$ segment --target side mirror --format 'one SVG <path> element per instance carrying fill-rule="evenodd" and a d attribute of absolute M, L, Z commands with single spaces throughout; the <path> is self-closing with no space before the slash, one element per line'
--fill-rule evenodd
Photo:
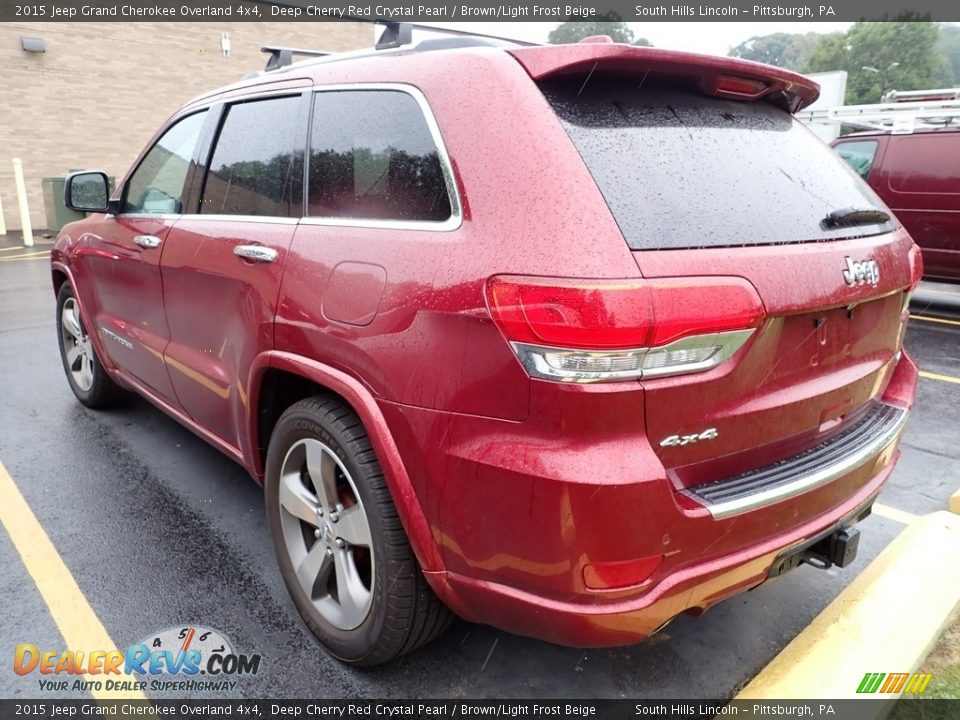
<path fill-rule="evenodd" d="M 70 209 L 82 212 L 97 213 L 107 212 L 110 208 L 108 178 L 103 172 L 95 171 L 82 171 L 69 174 L 65 182 L 65 205 Z"/>

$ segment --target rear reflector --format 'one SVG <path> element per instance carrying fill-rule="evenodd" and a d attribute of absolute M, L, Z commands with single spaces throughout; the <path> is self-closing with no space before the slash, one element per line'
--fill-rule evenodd
<path fill-rule="evenodd" d="M 580 280 L 511 276 L 497 276 L 487 282 L 486 293 L 492 317 L 529 372 L 535 377 L 580 382 L 623 379 L 704 371 L 724 361 L 744 343 L 764 316 L 764 308 L 753 286 L 739 277 L 699 277 L 638 280 Z"/>
<path fill-rule="evenodd" d="M 586 564 L 583 569 L 583 580 L 587 588 L 597 590 L 605 590 L 629 587 L 641 584 L 651 576 L 664 560 L 662 555 L 620 562 L 598 563 Z"/>

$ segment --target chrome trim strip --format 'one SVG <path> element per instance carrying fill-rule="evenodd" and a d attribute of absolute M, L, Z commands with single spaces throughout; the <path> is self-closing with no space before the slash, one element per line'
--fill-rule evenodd
<path fill-rule="evenodd" d="M 879 402 L 877 407 L 864 418 L 839 436 L 818 447 L 771 466 L 759 469 L 733 478 L 684 489 L 681 493 L 707 508 L 713 518 L 720 519 L 743 513 L 793 497 L 831 482 L 869 462 L 899 438 L 909 418 L 909 411 Z M 829 460 L 829 455 L 844 450 L 844 444 L 854 444 L 853 450 L 825 465 L 820 462 Z M 809 471 L 785 482 L 791 473 L 804 470 Z M 726 499 L 709 500 L 711 494 L 727 495 Z M 760 489 L 755 490 L 751 483 L 759 476 Z M 866 441 L 862 435 L 864 430 L 873 434 Z"/>
<path fill-rule="evenodd" d="M 725 362 L 742 347 L 756 330 L 750 329 L 698 335 L 681 339 L 667 345 L 648 348 L 641 347 L 606 351 L 577 350 L 515 342 L 510 343 L 524 368 L 531 377 L 563 382 L 584 383 L 607 382 L 653 378 L 667 375 L 676 376 L 707 371 Z M 602 372 L 595 372 L 559 369 L 549 365 L 545 358 L 546 354 L 566 356 L 589 356 L 599 358 L 628 355 L 636 356 L 640 365 L 636 369 Z M 708 346 L 717 345 L 717 352 L 701 362 L 657 368 L 643 369 L 643 360 L 647 355 Z"/>
<path fill-rule="evenodd" d="M 238 215 L 222 214 L 186 214 L 181 216 L 181 221 L 201 221 L 234 222 L 264 224 L 287 225 L 296 225 L 300 223 L 300 219 L 295 217 L 269 216 Z"/>

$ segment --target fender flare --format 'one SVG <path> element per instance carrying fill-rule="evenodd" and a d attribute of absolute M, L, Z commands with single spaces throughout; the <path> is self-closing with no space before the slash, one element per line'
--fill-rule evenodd
<path fill-rule="evenodd" d="M 358 415 L 368 434 L 410 543 L 423 571 L 427 573 L 443 572 L 444 568 L 440 553 L 391 433 L 372 393 L 358 380 L 343 372 L 332 367 L 295 354 L 281 351 L 267 351 L 257 356 L 252 364 L 247 385 L 251 402 L 248 412 L 248 436 L 251 447 L 255 447 L 258 434 L 258 414 L 253 399 L 259 398 L 262 379 L 268 369 L 276 369 L 300 376 L 340 395 Z M 264 477 L 263 459 L 255 454 L 253 468 L 257 477 Z"/>
<path fill-rule="evenodd" d="M 62 272 L 66 277 L 66 281 L 74 290 L 74 297 L 79 307 L 81 317 L 86 325 L 89 337 L 101 364 L 113 380 L 124 387 L 128 387 L 105 351 L 99 331 L 94 325 L 85 308 L 84 303 L 77 291 L 73 273 L 69 267 L 59 260 L 52 260 L 51 265 L 51 272 L 55 271 Z"/>

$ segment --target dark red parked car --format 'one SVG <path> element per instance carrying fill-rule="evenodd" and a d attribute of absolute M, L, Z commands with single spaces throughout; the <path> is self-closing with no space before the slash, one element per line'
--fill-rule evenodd
<path fill-rule="evenodd" d="M 572 646 L 634 644 L 682 613 L 696 613 L 802 563 L 847 565 L 856 553 L 857 530 L 895 465 L 918 370 L 902 349 L 909 293 L 922 274 L 919 251 L 869 188 L 790 114 L 816 98 L 818 88 L 800 75 L 743 61 L 597 42 L 551 47 L 490 46 L 482 40 L 442 41 L 294 63 L 196 99 L 171 117 L 109 199 L 101 173 L 73 174 L 67 184 L 67 204 L 98 213 L 63 229 L 52 258 L 63 360 L 72 390 L 89 407 L 105 406 L 123 388 L 135 390 L 248 469 L 265 488 L 270 529 L 284 577 L 299 613 L 332 654 L 349 662 L 372 665 L 411 650 L 440 632 L 452 615 Z"/>
<path fill-rule="evenodd" d="M 870 185 L 890 208 L 922 249 L 926 277 L 934 280 L 960 282 L 960 128 L 949 126 L 941 128 L 917 128 L 909 133 L 895 134 L 889 131 L 863 132 L 840 137 L 831 144 L 834 148 Z"/>

